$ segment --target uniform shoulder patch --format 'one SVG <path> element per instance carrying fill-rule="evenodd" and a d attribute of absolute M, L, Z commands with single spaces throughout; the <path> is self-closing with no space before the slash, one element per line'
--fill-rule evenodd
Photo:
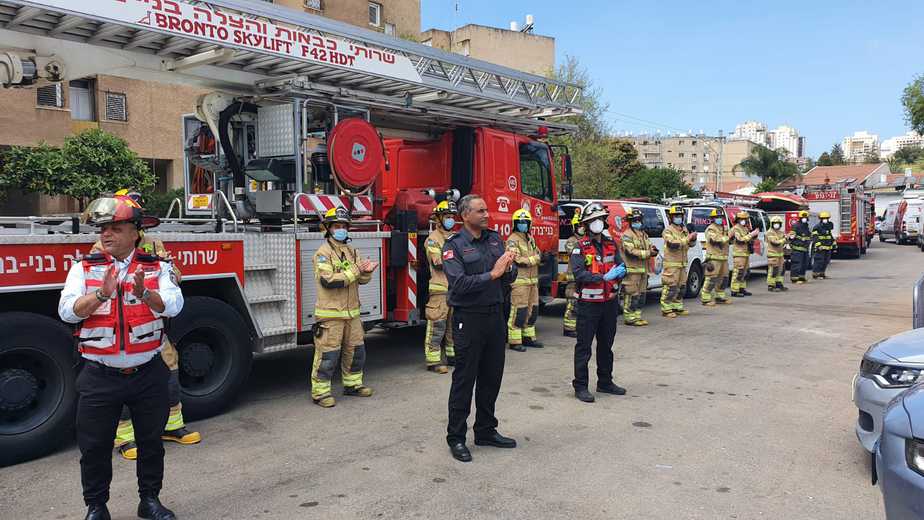
<path fill-rule="evenodd" d="M 577 255 L 581 254 L 581 249 L 579 248 L 574 248 L 571 253 L 573 255 Z"/>
<path fill-rule="evenodd" d="M 454 258 L 454 251 L 451 249 L 446 249 L 442 254 L 442 258 L 445 260 L 449 260 Z"/>
<path fill-rule="evenodd" d="M 329 261 L 328 257 L 322 254 L 318 254 L 320 255 L 317 255 L 317 261 L 320 263 L 326 263 Z"/>
<path fill-rule="evenodd" d="M 436 241 L 433 239 L 428 239 L 426 243 L 427 246 L 434 247 L 438 245 Z"/>

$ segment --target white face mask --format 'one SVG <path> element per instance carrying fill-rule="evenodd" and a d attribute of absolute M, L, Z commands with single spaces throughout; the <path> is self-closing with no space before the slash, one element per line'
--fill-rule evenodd
<path fill-rule="evenodd" d="M 601 234 L 604 229 L 604 222 L 601 220 L 595 220 L 589 224 L 589 228 L 592 233 L 597 234 Z"/>
<path fill-rule="evenodd" d="M 775 229 L 777 230 L 781 228 L 781 225 L 776 223 L 772 224 L 773 229 Z"/>

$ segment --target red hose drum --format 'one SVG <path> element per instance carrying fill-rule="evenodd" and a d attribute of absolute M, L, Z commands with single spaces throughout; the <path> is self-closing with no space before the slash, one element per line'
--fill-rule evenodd
<path fill-rule="evenodd" d="M 351 187 L 360 188 L 371 184 L 382 170 L 384 162 L 384 154 L 382 142 L 374 126 L 365 120 L 357 118 L 349 118 L 343 120 L 334 127 L 329 140 L 329 156 L 333 164 L 336 175 L 341 182 Z"/>

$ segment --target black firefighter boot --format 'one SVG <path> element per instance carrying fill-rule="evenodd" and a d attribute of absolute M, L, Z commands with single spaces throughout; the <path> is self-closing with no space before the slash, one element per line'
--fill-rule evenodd
<path fill-rule="evenodd" d="M 788 291 L 789 290 L 788 288 L 784 286 L 782 282 L 777 282 L 776 285 L 776 290 L 782 292 Z"/>
<path fill-rule="evenodd" d="M 525 336 L 523 338 L 523 346 L 533 348 L 543 348 L 544 344 L 538 341 L 531 337 Z"/>

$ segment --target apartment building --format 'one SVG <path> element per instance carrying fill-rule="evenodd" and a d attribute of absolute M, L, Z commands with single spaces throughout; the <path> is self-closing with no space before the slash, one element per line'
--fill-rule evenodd
<path fill-rule="evenodd" d="M 856 132 L 851 136 L 844 137 L 842 141 L 842 145 L 845 161 L 849 163 L 861 163 L 870 157 L 878 157 L 880 153 L 880 140 L 878 134 L 872 134 L 864 130 Z"/>
<path fill-rule="evenodd" d="M 753 141 L 741 139 L 731 140 L 716 136 L 698 135 L 642 135 L 629 138 L 638 152 L 640 162 L 647 167 L 667 167 L 683 172 L 687 181 L 694 186 L 714 184 L 717 177 L 721 177 L 723 183 L 739 180 L 746 177 L 739 165 L 741 161 L 750 156 L 754 149 L 759 145 Z"/>
<path fill-rule="evenodd" d="M 196 100 L 203 90 L 189 87 L 103 75 L 99 75 L 37 89 L 5 89 L 0 97 L 0 150 L 12 146 L 32 146 L 44 141 L 52 145 L 61 145 L 66 137 L 89 128 L 100 128 L 125 139 L 133 150 L 150 165 L 157 178 L 157 189 L 163 191 L 183 186 L 186 166 L 183 148 L 183 115 L 195 114 Z M 420 33 L 420 0 L 382 0 L 375 2 L 364 0 L 275 0 L 274 4 L 334 19 L 367 29 L 414 39 Z M 76 202 L 63 197 L 51 197 L 28 193 L 10 193 L 0 203 L 0 214 L 17 215 L 59 213 L 77 211 Z"/>
<path fill-rule="evenodd" d="M 904 148 L 917 147 L 924 147 L 924 136 L 912 131 L 910 131 L 903 135 L 892 137 L 881 142 L 880 149 L 880 155 L 883 160 L 888 159 L 896 152 Z"/>
<path fill-rule="evenodd" d="M 421 43 L 447 51 L 531 73 L 545 75 L 554 70 L 555 64 L 555 38 L 518 30 L 505 29 L 473 24 L 469 24 L 450 31 L 431 29 L 423 32 L 420 39 Z"/>

